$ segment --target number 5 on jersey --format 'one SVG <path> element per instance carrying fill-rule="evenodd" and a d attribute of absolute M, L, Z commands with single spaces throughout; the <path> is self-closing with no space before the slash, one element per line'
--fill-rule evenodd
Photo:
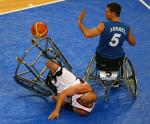
<path fill-rule="evenodd" d="M 115 47 L 117 46 L 119 42 L 119 38 L 121 37 L 121 34 L 115 33 L 111 39 L 111 41 L 109 43 L 110 46 Z"/>

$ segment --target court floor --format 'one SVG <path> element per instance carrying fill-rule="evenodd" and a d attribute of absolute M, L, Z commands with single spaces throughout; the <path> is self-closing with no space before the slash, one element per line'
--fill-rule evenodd
<path fill-rule="evenodd" d="M 128 56 L 134 64 L 138 80 L 138 96 L 136 100 L 133 100 L 128 94 L 127 90 L 122 87 L 115 90 L 111 90 L 110 95 L 110 99 L 108 103 L 105 103 L 103 99 L 103 90 L 98 83 L 91 84 L 96 92 L 97 98 L 95 108 L 92 113 L 87 116 L 82 117 L 64 108 L 62 109 L 60 117 L 56 120 L 51 121 L 47 119 L 48 116 L 55 107 L 55 103 L 50 98 L 41 97 L 23 88 L 16 83 L 13 78 L 17 63 L 15 59 L 16 56 L 21 56 L 25 50 L 31 46 L 31 40 L 33 37 L 30 31 L 32 24 L 36 21 L 43 21 L 48 25 L 49 29 L 48 36 L 52 38 L 63 53 L 71 65 L 75 74 L 82 77 L 89 61 L 94 52 L 99 40 L 99 37 L 88 39 L 84 38 L 77 26 L 77 18 L 80 12 L 84 7 L 87 11 L 87 15 L 84 22 L 89 27 L 94 27 L 101 21 L 106 21 L 104 14 L 106 4 L 113 1 L 111 0 L 65 0 L 57 3 L 49 4 L 42 6 L 38 5 L 38 7 L 33 6 L 24 10 L 8 13 L 10 12 L 5 13 L 1 12 L 0 19 L 0 124 L 50 124 L 126 124 L 149 124 L 150 122 L 150 75 L 150 48 L 149 50 L 150 44 L 150 17 L 149 0 L 113 0 L 122 4 L 122 12 L 121 19 L 130 25 L 135 36 L 137 43 L 135 47 L 131 47 L 125 42 L 124 48 L 126 52 L 126 56 Z"/>

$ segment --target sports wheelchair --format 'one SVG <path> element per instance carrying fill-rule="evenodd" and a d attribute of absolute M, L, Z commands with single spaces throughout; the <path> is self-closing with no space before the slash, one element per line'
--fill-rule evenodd
<path fill-rule="evenodd" d="M 96 65 L 95 53 L 90 60 L 90 61 L 86 69 L 84 76 L 84 80 L 88 82 L 93 82 L 91 81 L 99 82 L 99 83 L 104 89 L 104 100 L 106 103 L 109 99 L 109 92 L 111 88 L 112 88 L 115 83 L 118 83 L 120 85 L 126 86 L 131 96 L 134 98 L 137 96 L 137 81 L 134 69 L 132 64 L 128 57 L 124 57 L 123 60 L 119 66 L 119 63 L 115 63 L 117 64 L 113 66 L 109 66 L 102 64 L 104 65 Z"/>
<path fill-rule="evenodd" d="M 62 53 L 58 48 L 52 39 L 53 38 L 47 37 L 46 37 L 42 39 L 34 39 L 34 38 L 30 41 L 32 41 L 32 46 L 28 49 L 25 52 L 22 57 L 16 57 L 16 59 L 18 63 L 15 73 L 14 80 L 19 84 L 25 88 L 39 95 L 44 96 L 50 96 L 56 94 L 57 91 L 56 88 L 51 82 L 52 75 L 50 69 L 49 71 L 45 65 L 41 65 L 46 62 L 45 61 L 44 59 L 49 59 L 56 62 L 62 66 L 67 68 L 67 69 L 71 71 L 72 69 L 70 65 Z"/>

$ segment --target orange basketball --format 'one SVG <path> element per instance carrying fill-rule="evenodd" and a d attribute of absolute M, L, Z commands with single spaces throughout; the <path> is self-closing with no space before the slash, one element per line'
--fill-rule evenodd
<path fill-rule="evenodd" d="M 48 26 L 43 22 L 37 22 L 33 24 L 31 28 L 31 31 L 34 37 L 38 38 L 42 38 L 46 37 L 46 36 L 48 32 Z"/>

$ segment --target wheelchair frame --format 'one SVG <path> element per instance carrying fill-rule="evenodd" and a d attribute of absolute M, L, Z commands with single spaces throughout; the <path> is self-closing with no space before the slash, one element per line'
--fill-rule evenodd
<path fill-rule="evenodd" d="M 112 87 L 114 83 L 119 82 L 121 85 L 121 82 L 126 86 L 131 96 L 134 98 L 137 96 L 137 81 L 133 65 L 132 64 L 128 57 L 124 57 L 123 62 L 123 64 L 119 67 L 118 72 L 117 79 L 115 80 L 103 80 L 101 79 L 99 74 L 97 74 L 99 73 L 97 72 L 101 70 L 97 70 L 96 66 L 95 65 L 95 53 L 90 60 L 90 61 L 85 72 L 84 76 L 84 80 L 88 82 L 89 81 L 94 81 L 99 82 L 104 89 L 104 100 L 106 103 L 109 99 L 109 92 Z M 130 77 L 129 78 L 129 73 L 132 73 L 132 76 Z M 124 74 L 121 74 L 121 70 L 122 72 Z"/>
<path fill-rule="evenodd" d="M 33 45 L 28 49 L 25 52 L 21 58 L 17 57 L 16 58 L 17 62 L 18 60 L 18 64 L 16 68 L 14 79 L 16 82 L 25 88 L 39 95 L 44 96 L 50 96 L 56 94 L 56 92 L 52 89 L 54 88 L 49 88 L 45 81 L 47 81 L 41 76 L 46 72 L 47 68 L 46 66 L 45 66 L 40 73 L 35 67 L 34 66 L 34 65 L 39 59 L 42 56 L 53 61 L 57 62 L 58 64 L 62 63 L 62 66 L 64 66 L 69 70 L 71 71 L 72 69 L 70 65 L 62 53 L 58 48 L 54 42 L 50 37 L 46 37 L 42 39 L 32 39 L 32 43 Z M 33 61 L 31 64 L 29 64 L 26 62 L 24 60 L 28 54 L 35 46 L 37 48 L 41 51 L 38 55 Z M 22 77 L 26 74 L 30 73 L 36 78 L 33 80 L 26 78 Z M 23 64 L 28 70 L 29 71 L 24 71 L 20 73 L 19 72 L 20 66 Z M 39 42 L 46 42 L 44 50 L 39 44 Z M 51 73 L 48 73 L 47 77 L 51 77 Z M 48 47 L 50 44 L 51 48 Z"/>

